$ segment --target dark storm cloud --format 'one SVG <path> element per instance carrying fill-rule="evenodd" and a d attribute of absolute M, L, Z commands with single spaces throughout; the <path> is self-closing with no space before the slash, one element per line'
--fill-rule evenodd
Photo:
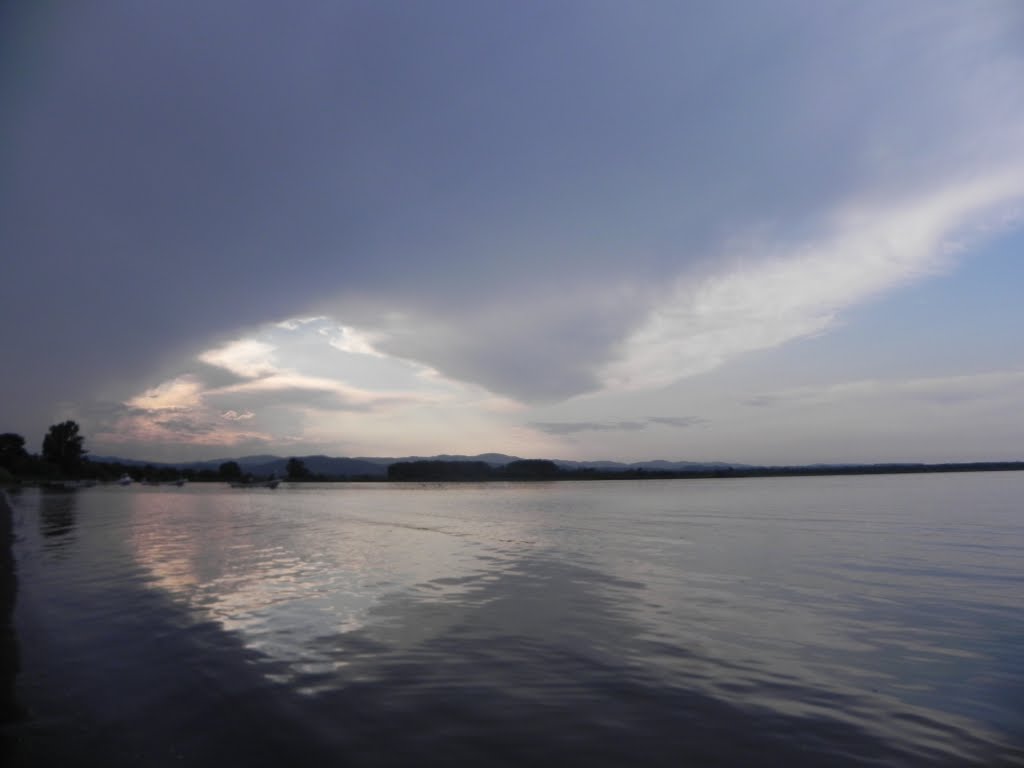
<path fill-rule="evenodd" d="M 597 371 L 657 300 L 667 280 L 703 263 L 725 239 L 749 226 L 783 239 L 803 236 L 820 225 L 815 216 L 867 180 L 888 191 L 936 173 L 935 153 L 1001 89 L 997 82 L 974 100 L 963 98 L 961 63 L 974 61 L 970 29 L 962 36 L 951 5 L 926 3 L 893 19 L 889 6 L 856 3 L 733 5 L 552 3 L 130 2 L 6 4 L 0 23 L 0 154 L 0 250 L 4 255 L 0 346 L 17 352 L 18 375 L 4 380 L 3 399 L 20 404 L 10 428 L 34 428 L 53 411 L 51 403 L 99 395 L 121 399 L 152 385 L 153 372 L 249 326 L 328 305 L 340 320 L 373 308 L 368 328 L 387 328 L 386 314 L 401 309 L 410 325 L 387 336 L 382 347 L 520 399 L 555 399 L 599 387 Z M 996 111 L 973 138 L 982 147 L 1008 116 Z M 566 294 L 565 306 L 533 312 L 533 303 Z M 996 19 L 1019 19 L 1011 5 L 991 4 Z M 978 31 L 985 45 L 1013 39 L 1005 32 Z"/>

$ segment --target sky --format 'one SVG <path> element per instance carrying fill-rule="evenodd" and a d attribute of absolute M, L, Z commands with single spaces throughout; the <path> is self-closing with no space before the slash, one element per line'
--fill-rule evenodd
<path fill-rule="evenodd" d="M 1024 96 L 1024 5 L 1014 0 L 779 0 L 770 3 L 451 0 L 387 2 L 229 0 L 138 3 L 101 0 L 89 3 L 13 2 L 0 7 L 0 281 L 0 430 L 21 433 L 36 451 L 49 424 L 74 418 L 93 454 L 172 462 L 249 455 L 397 456 L 492 452 L 560 459 L 731 461 L 765 463 L 1024 460 Z"/>

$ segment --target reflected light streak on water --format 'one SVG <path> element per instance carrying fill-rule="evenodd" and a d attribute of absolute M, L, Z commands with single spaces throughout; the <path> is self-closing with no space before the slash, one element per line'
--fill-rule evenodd
<path fill-rule="evenodd" d="M 525 760 L 676 765 L 682 753 L 701 765 L 762 764 L 906 765 L 1018 764 L 1024 695 L 1024 656 L 1022 474 L 963 475 L 437 486 L 344 485 L 283 487 L 275 492 L 203 487 L 180 489 L 94 489 L 77 494 L 71 508 L 29 491 L 16 500 L 20 554 L 33 602 L 93 601 L 126 625 L 133 604 L 166 594 L 175 608 L 155 610 L 147 627 L 174 618 L 183 642 L 212 626 L 253 654 L 250 666 L 282 697 L 294 697 L 306 738 L 365 764 L 398 764 L 429 741 L 438 758 L 513 764 Z M 339 732 L 334 719 L 358 700 L 359 718 Z M 208 662 L 208 675 L 225 689 L 233 685 L 217 662 Z M 70 580 L 80 594 L 60 595 L 46 586 Z M 62 619 L 34 617 L 41 629 L 58 632 Z M 98 651 L 86 640 L 67 640 L 81 656 Z"/>

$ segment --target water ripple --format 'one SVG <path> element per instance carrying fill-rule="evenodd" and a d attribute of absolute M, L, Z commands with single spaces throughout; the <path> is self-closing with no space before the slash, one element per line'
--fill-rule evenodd
<path fill-rule="evenodd" d="M 192 732 L 201 726 L 191 714 L 246 695 L 245 716 L 258 724 L 271 717 L 316 755 L 341 755 L 360 765 L 438 764 L 737 765 L 1020 765 L 1024 686 L 1019 555 L 1024 536 L 1016 505 L 1024 480 L 992 485 L 981 475 L 479 486 L 311 486 L 269 494 L 240 494 L 221 489 L 97 489 L 59 498 L 26 493 L 16 503 L 25 623 L 60 660 L 47 662 L 83 708 L 98 708 L 104 728 L 159 729 L 147 716 L 208 758 L 238 746 Z M 90 700 L 99 684 L 106 692 L 103 707 Z M 245 753 L 256 763 L 277 751 Z"/>

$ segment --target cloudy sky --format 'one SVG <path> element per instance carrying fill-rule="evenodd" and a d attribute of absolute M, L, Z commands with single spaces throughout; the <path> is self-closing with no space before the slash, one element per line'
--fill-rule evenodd
<path fill-rule="evenodd" d="M 36 451 L 49 423 L 76 418 L 93 453 L 168 461 L 262 453 L 379 456 L 493 451 L 547 458 L 721 460 L 755 462 L 1024 459 L 1024 4 L 1014 1 L 821 0 L 757 2 L 459 1 L 404 2 L 102 1 L 86 3 L 14 2 L 0 9 L 0 350 L 0 431 L 22 432 Z"/>

